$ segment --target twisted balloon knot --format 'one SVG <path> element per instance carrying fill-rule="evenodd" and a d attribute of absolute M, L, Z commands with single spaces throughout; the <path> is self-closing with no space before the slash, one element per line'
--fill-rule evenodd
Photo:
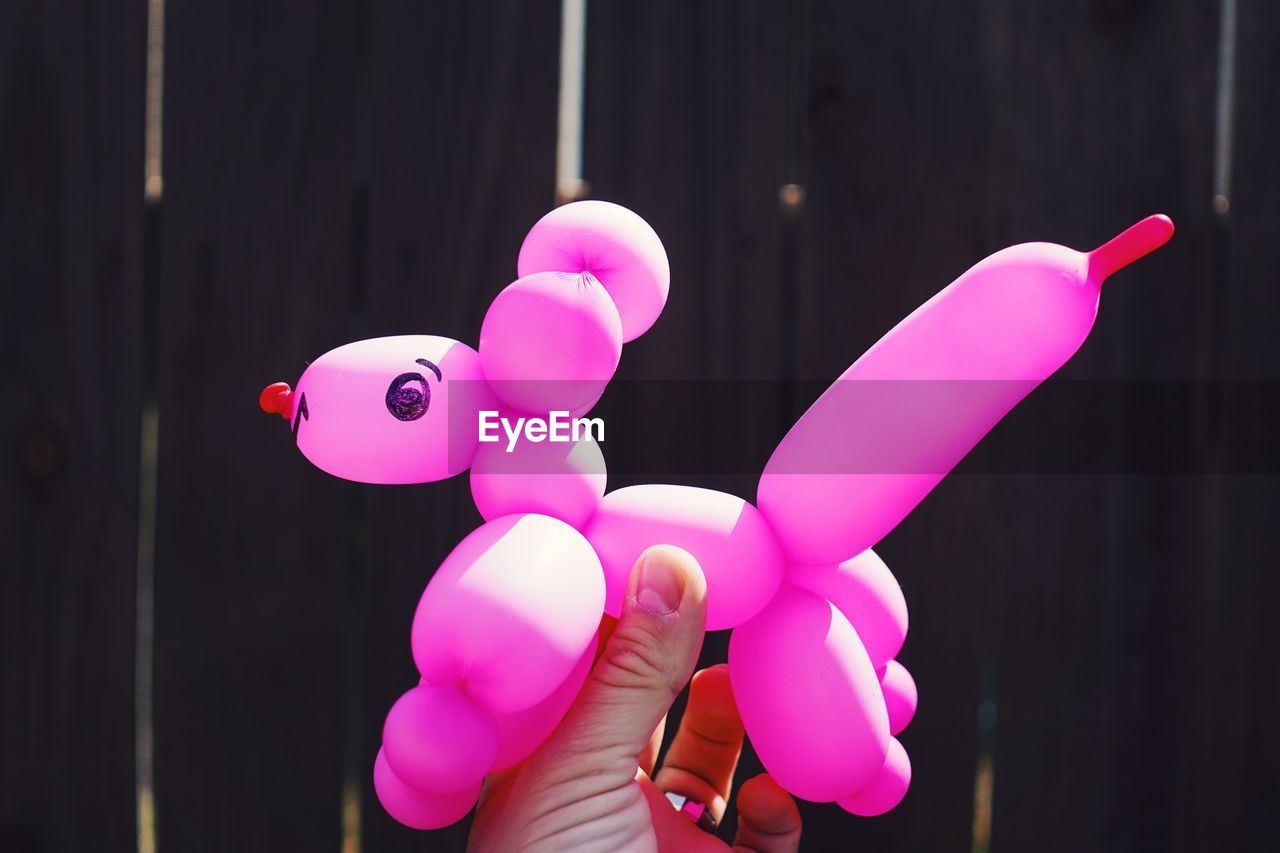
<path fill-rule="evenodd" d="M 264 412 L 278 414 L 288 422 L 292 417 L 293 411 L 293 392 L 289 384 L 284 382 L 278 382 L 268 385 L 261 393 L 259 399 L 259 405 Z"/>

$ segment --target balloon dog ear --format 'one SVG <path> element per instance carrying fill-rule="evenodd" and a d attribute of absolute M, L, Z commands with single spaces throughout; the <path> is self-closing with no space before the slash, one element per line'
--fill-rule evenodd
<path fill-rule="evenodd" d="M 521 248 L 518 264 L 519 278 L 494 298 L 482 325 L 479 350 L 484 373 L 495 394 L 511 409 L 537 415 L 561 409 L 580 416 L 593 407 L 617 369 L 623 343 L 639 336 L 654 323 L 666 302 L 670 277 L 667 257 L 658 236 L 641 218 L 623 207 L 598 200 L 568 204 L 547 214 L 531 229 Z"/>
<path fill-rule="evenodd" d="M 669 291 L 670 271 L 667 255 L 655 231 L 638 215 L 623 207 L 605 201 L 589 200 L 564 205 L 546 214 L 528 233 L 519 252 L 518 273 L 520 278 L 542 272 L 588 273 L 602 284 L 611 297 L 621 319 L 623 342 L 631 341 L 649 329 L 662 311 Z"/>

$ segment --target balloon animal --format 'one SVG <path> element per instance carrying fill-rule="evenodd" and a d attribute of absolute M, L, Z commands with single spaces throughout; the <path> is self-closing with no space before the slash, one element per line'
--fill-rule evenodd
<path fill-rule="evenodd" d="M 886 565 L 871 550 L 1005 414 L 1079 349 L 1095 321 L 1103 279 L 1166 242 L 1174 229 L 1167 216 L 1149 216 L 1090 253 L 1034 242 L 1001 250 L 976 265 L 897 325 L 846 371 L 803 415 L 773 452 L 759 481 L 756 505 L 734 495 L 678 485 L 641 485 L 608 492 L 601 448 L 589 435 L 567 443 L 544 441 L 526 427 L 524 443 L 480 442 L 477 420 L 484 411 L 519 420 L 556 412 L 584 415 L 599 399 L 619 363 L 622 345 L 650 329 L 666 303 L 669 265 L 659 237 L 640 217 L 612 203 L 584 201 L 557 208 L 534 225 L 519 251 L 518 278 L 496 297 L 483 320 L 478 349 L 445 337 L 418 335 L 372 339 L 340 346 L 310 363 L 293 390 L 281 382 L 264 389 L 260 405 L 288 420 L 301 453 L 330 475 L 372 484 L 440 481 L 469 469 L 472 494 L 485 523 L 458 543 L 427 584 L 413 619 L 411 645 L 420 680 L 389 709 L 374 770 L 375 790 L 390 815 L 410 827 L 435 828 L 457 821 L 473 807 L 484 776 L 524 759 L 558 723 L 589 673 L 601 613 L 619 614 L 629 570 L 643 548 L 660 542 L 680 546 L 695 555 L 707 580 L 708 630 L 730 629 L 729 676 L 746 731 L 766 769 L 788 792 L 866 816 L 884 813 L 900 802 L 911 780 L 908 756 L 896 738 L 916 712 L 916 685 L 896 658 L 909 625 L 902 592 Z"/>

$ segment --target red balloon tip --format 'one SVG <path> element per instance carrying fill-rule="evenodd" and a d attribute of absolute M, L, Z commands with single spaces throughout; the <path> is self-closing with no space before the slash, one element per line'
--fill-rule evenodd
<path fill-rule="evenodd" d="M 292 399 L 293 393 L 289 385 L 283 382 L 278 382 L 268 385 L 261 393 L 259 399 L 259 405 L 264 412 L 278 414 L 288 422 L 292 416 L 293 403 Z"/>
<path fill-rule="evenodd" d="M 1166 243 L 1173 236 L 1174 226 L 1168 215 L 1154 214 L 1141 220 L 1090 253 L 1089 267 L 1100 279 L 1104 279 L 1116 271 L 1148 254 Z"/>

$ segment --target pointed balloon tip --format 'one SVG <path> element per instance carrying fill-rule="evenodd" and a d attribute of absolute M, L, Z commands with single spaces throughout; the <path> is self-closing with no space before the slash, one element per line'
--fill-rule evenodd
<path fill-rule="evenodd" d="M 1154 214 L 1139 221 L 1089 254 L 1089 267 L 1091 275 L 1101 281 L 1120 269 L 1152 252 L 1168 242 L 1174 232 L 1174 224 L 1168 216 L 1163 214 Z"/>

